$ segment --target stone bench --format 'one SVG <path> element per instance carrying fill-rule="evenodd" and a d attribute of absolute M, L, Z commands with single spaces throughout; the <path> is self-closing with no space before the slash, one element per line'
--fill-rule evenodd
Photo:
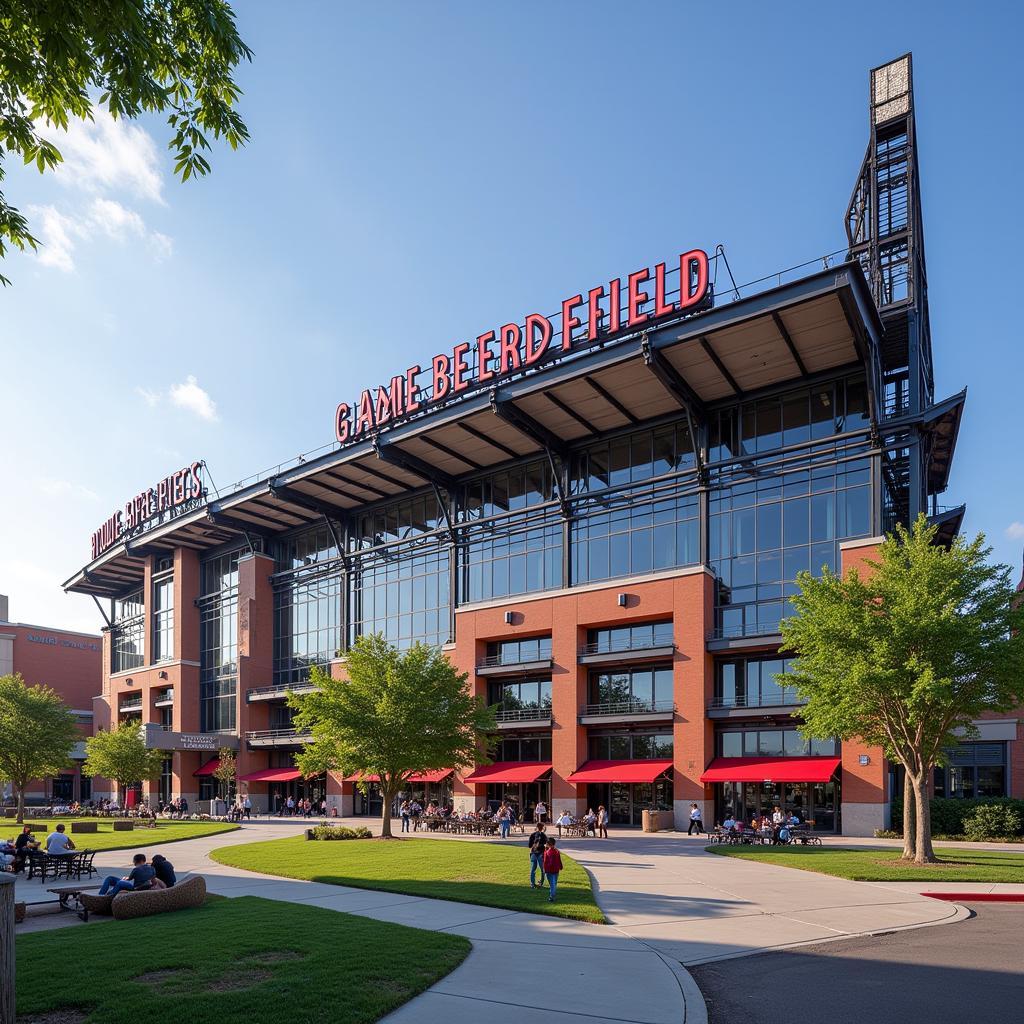
<path fill-rule="evenodd" d="M 75 821 L 71 823 L 70 829 L 72 833 L 98 833 L 98 824 L 95 822 Z"/>
<path fill-rule="evenodd" d="M 113 831 L 130 831 L 134 830 L 134 821 L 118 819 L 113 821 Z"/>

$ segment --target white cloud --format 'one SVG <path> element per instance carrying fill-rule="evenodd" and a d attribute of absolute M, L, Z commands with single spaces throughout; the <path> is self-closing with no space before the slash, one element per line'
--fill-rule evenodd
<path fill-rule="evenodd" d="M 37 254 L 40 263 L 65 272 L 73 272 L 74 264 L 72 256 L 75 246 L 72 236 L 80 234 L 80 225 L 72 218 L 67 217 L 51 205 L 29 207 L 29 212 L 38 222 L 34 229 L 42 245 Z"/>
<path fill-rule="evenodd" d="M 54 175 L 62 184 L 92 192 L 123 188 L 143 198 L 163 204 L 162 191 L 163 181 L 157 147 L 152 137 L 141 127 L 121 119 L 116 121 L 104 108 L 93 109 L 94 120 L 73 120 L 64 132 L 45 123 L 36 124 L 37 130 L 57 146 L 64 158 Z"/>
<path fill-rule="evenodd" d="M 64 212 L 51 205 L 29 207 L 29 212 L 38 224 L 34 225 L 42 245 L 37 255 L 41 264 L 71 273 L 75 268 L 73 255 L 77 241 L 92 239 L 99 235 L 123 244 L 133 238 L 144 239 L 155 260 L 159 262 L 169 257 L 173 251 L 173 240 L 162 233 L 148 230 L 142 217 L 135 211 L 112 199 L 97 196 L 78 216 Z"/>
<path fill-rule="evenodd" d="M 1005 533 L 1011 539 L 1019 540 L 1024 539 L 1024 522 L 1016 521 L 1007 526 Z"/>
<path fill-rule="evenodd" d="M 159 391 L 156 391 L 139 386 L 134 389 L 137 394 L 141 396 L 148 407 L 153 408 L 161 401 L 161 395 Z"/>
<path fill-rule="evenodd" d="M 172 403 L 177 406 L 191 412 L 200 418 L 212 422 L 218 419 L 215 403 L 208 393 L 198 384 L 197 378 L 193 375 L 189 375 L 184 383 L 172 385 L 169 391 L 169 396 Z"/>
<path fill-rule="evenodd" d="M 36 481 L 37 488 L 44 494 L 51 497 L 71 497 L 84 498 L 91 501 L 99 501 L 99 495 L 91 489 L 85 486 L 68 480 L 53 478 L 41 478 Z"/>
<path fill-rule="evenodd" d="M 173 253 L 173 242 L 172 238 L 162 233 L 153 231 L 148 238 L 148 244 L 154 258 L 158 263 L 170 257 Z"/>
<path fill-rule="evenodd" d="M 119 241 L 124 240 L 127 235 L 142 237 L 146 234 L 145 223 L 138 213 L 123 206 L 116 201 L 103 198 L 96 198 L 91 205 L 89 213 L 89 223 L 109 237 Z"/>

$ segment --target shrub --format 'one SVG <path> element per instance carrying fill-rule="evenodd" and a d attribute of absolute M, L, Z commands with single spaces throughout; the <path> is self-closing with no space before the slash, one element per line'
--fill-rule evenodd
<path fill-rule="evenodd" d="M 313 839 L 322 841 L 373 838 L 370 830 L 364 827 L 351 828 L 343 826 L 336 826 L 321 824 L 309 830 Z"/>
<path fill-rule="evenodd" d="M 1024 823 L 1024 800 L 1006 797 L 965 799 L 957 798 L 931 798 L 930 803 L 932 834 L 938 837 L 954 837 L 967 835 L 966 822 L 980 808 L 994 807 L 1003 808 L 1013 811 L 1020 820 Z M 903 807 L 901 798 L 893 801 L 891 810 L 892 828 L 902 836 Z M 1021 825 L 1015 834 L 1021 834 Z"/>
<path fill-rule="evenodd" d="M 1015 808 L 997 804 L 995 805 L 982 805 L 974 808 L 973 813 L 964 820 L 964 833 L 967 839 L 974 841 L 1009 839 L 1018 836 L 1022 830 L 1022 816 Z"/>
<path fill-rule="evenodd" d="M 898 839 L 902 837 L 901 833 L 899 833 L 890 829 L 876 829 L 874 832 L 874 838 Z"/>

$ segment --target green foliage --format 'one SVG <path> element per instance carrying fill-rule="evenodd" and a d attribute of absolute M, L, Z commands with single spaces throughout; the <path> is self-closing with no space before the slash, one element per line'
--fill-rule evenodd
<path fill-rule="evenodd" d="M 101 731 L 86 739 L 86 759 L 83 770 L 86 775 L 106 777 L 117 782 L 121 795 L 131 784 L 144 780 L 151 780 L 159 775 L 164 752 L 146 747 L 143 736 L 137 723 L 127 722 L 116 729 L 108 731 Z"/>
<path fill-rule="evenodd" d="M 987 798 L 948 798 L 932 797 L 929 803 L 932 828 L 935 835 L 951 838 L 966 835 L 966 823 L 979 808 L 992 807 L 1004 808 L 1024 820 L 1024 800 L 1009 797 Z M 894 800 L 892 806 L 892 816 L 894 825 L 902 818 L 902 800 Z"/>
<path fill-rule="evenodd" d="M 805 572 L 797 577 L 801 592 L 791 600 L 799 614 L 783 621 L 783 645 L 798 655 L 785 679 L 807 703 L 802 710 L 805 734 L 812 737 L 864 738 L 904 765 L 925 814 L 917 814 L 917 856 L 931 857 L 927 805 L 923 796 L 931 768 L 962 735 L 973 735 L 972 721 L 986 711 L 1006 711 L 1024 702 L 1024 609 L 1018 605 L 1008 566 L 986 564 L 990 551 L 980 534 L 972 542 L 958 537 L 949 551 L 934 543 L 935 530 L 922 514 L 909 532 L 901 526 L 883 542 L 866 580 L 853 569 L 843 578 L 827 571 L 818 579 Z"/>
<path fill-rule="evenodd" d="M 321 824 L 310 829 L 313 840 L 326 841 L 360 839 L 373 838 L 370 830 L 364 827 L 351 828 L 343 826 L 336 826 L 325 824 Z"/>
<path fill-rule="evenodd" d="M 221 785 L 222 793 L 227 794 L 235 783 L 237 772 L 237 761 L 232 748 L 221 748 L 218 752 L 218 765 L 213 771 L 213 775 Z"/>
<path fill-rule="evenodd" d="M 80 737 L 75 718 L 55 691 L 44 685 L 29 686 L 18 672 L 0 677 L 0 776 L 13 784 L 18 797 L 18 822 L 23 821 L 24 791 L 29 781 L 54 774 L 69 765 L 69 756 L 74 744 Z"/>
<path fill-rule="evenodd" d="M 136 118 L 145 112 L 167 112 L 176 172 L 183 181 L 209 173 L 210 138 L 224 140 L 234 149 L 248 141 L 249 131 L 234 107 L 241 93 L 232 76 L 237 65 L 253 56 L 238 34 L 233 12 L 226 0 L 32 0 L 4 0 L 0 7 L 0 182 L 4 177 L 3 161 L 6 153 L 14 153 L 41 172 L 55 168 L 63 159 L 56 146 L 45 138 L 46 124 L 63 130 L 72 119 L 93 119 L 94 104 L 107 109 L 113 117 Z M 39 246 L 22 214 L 0 194 L 0 259 L 8 244 L 22 250 Z"/>
<path fill-rule="evenodd" d="M 378 777 L 384 797 L 383 834 L 390 834 L 390 802 L 406 783 L 411 774 L 444 769 L 460 769 L 486 760 L 485 751 L 495 726 L 494 711 L 468 692 L 466 674 L 458 672 L 441 650 L 419 643 L 402 653 L 379 634 L 360 637 L 347 654 L 348 680 L 337 680 L 321 669 L 313 668 L 311 680 L 320 690 L 307 694 L 288 694 L 289 704 L 296 709 L 295 728 L 311 733 L 313 739 L 296 758 L 297 767 L 308 777 L 327 770 Z"/>
<path fill-rule="evenodd" d="M 972 841 L 999 840 L 1009 839 L 1020 835 L 1024 826 L 1024 819 L 1018 811 L 1011 807 L 996 805 L 983 805 L 974 809 L 964 822 L 964 833 L 967 839 Z"/>

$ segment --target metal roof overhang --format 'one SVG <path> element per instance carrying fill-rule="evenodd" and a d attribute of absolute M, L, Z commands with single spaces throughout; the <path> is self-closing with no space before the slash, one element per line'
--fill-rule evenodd
<path fill-rule="evenodd" d="M 928 524 L 938 528 L 933 541 L 934 544 L 949 548 L 960 531 L 966 511 L 966 505 L 963 504 L 928 517 Z"/>
<path fill-rule="evenodd" d="M 172 549 L 180 544 L 203 550 L 249 532 L 265 536 L 331 517 L 341 519 L 359 508 L 431 485 L 450 486 L 461 477 L 513 460 L 554 450 L 559 453 L 592 437 L 682 412 L 700 422 L 710 407 L 816 379 L 843 370 L 866 372 L 874 419 L 879 388 L 879 350 L 883 329 L 859 264 L 850 262 L 686 318 L 651 322 L 642 329 L 546 362 L 492 388 L 481 384 L 457 399 L 383 428 L 377 438 L 367 436 L 251 484 L 147 533 L 144 540 L 114 547 L 65 584 L 65 589 L 109 597 L 142 579 L 141 554 Z"/>

